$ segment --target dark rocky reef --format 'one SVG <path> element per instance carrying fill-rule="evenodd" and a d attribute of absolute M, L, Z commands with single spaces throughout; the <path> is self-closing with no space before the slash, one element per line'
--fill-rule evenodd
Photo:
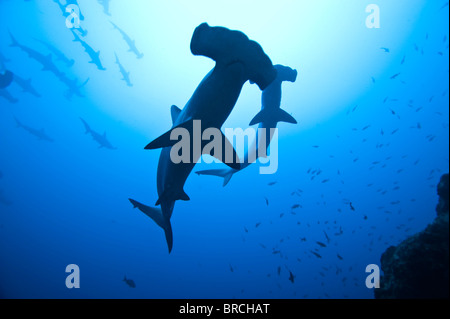
<path fill-rule="evenodd" d="M 438 299 L 449 298 L 449 175 L 445 173 L 442 177 L 438 187 L 439 202 L 436 208 L 437 216 L 433 222 L 424 230 L 410 237 L 398 245 L 389 247 L 383 254 L 381 258 L 381 267 L 384 273 L 380 280 L 380 288 L 374 290 L 375 299 Z"/>

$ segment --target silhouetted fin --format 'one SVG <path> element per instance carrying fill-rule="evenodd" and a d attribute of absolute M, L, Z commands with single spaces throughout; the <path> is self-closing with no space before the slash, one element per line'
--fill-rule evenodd
<path fill-rule="evenodd" d="M 223 185 L 224 188 L 229 182 L 234 174 L 235 172 L 236 174 L 237 170 L 231 169 L 211 169 L 213 170 L 209 170 L 197 171 L 196 174 L 201 175 L 215 176 L 224 178 Z"/>
<path fill-rule="evenodd" d="M 174 145 L 179 141 L 177 140 L 171 140 L 170 137 L 172 133 L 172 131 L 178 128 L 183 128 L 189 131 L 190 132 L 192 132 L 193 126 L 193 120 L 189 120 L 173 128 L 156 139 L 154 140 L 145 147 L 146 150 L 158 149 L 159 148 L 170 147 Z"/>
<path fill-rule="evenodd" d="M 173 190 L 173 188 L 167 188 L 161 195 L 157 201 L 155 205 L 157 206 L 161 204 L 162 201 L 167 202 L 174 202 L 177 200 L 189 201 L 190 199 L 183 189 L 179 190 Z"/>
<path fill-rule="evenodd" d="M 285 122 L 295 124 L 297 124 L 297 121 L 289 114 L 285 111 L 279 108 L 275 109 L 265 109 L 267 108 L 263 109 L 254 117 L 250 123 L 250 125 L 252 125 L 264 122 L 269 123 L 276 121 L 277 122 Z"/>
<path fill-rule="evenodd" d="M 241 167 L 238 155 L 232 144 L 223 133 L 220 130 L 222 142 L 221 145 L 222 147 L 221 154 L 215 154 L 205 153 L 204 148 L 205 144 L 211 143 L 208 141 L 203 141 L 202 150 L 202 154 L 207 154 L 214 157 L 225 164 L 231 168 L 235 170 L 240 170 Z M 227 159 L 227 155 L 231 150 L 232 154 L 231 162 L 227 162 L 228 158 Z"/>
<path fill-rule="evenodd" d="M 162 213 L 160 209 L 147 206 L 132 199 L 129 199 L 130 203 L 132 203 L 133 207 L 138 209 L 149 217 L 159 226 L 164 230 L 169 252 L 170 253 L 172 249 L 173 245 L 173 237 L 172 228 L 169 220 L 163 217 Z"/>
<path fill-rule="evenodd" d="M 181 108 L 180 110 L 177 106 L 173 105 L 171 107 L 171 115 L 173 124 L 175 123 L 180 113 L 181 113 Z"/>

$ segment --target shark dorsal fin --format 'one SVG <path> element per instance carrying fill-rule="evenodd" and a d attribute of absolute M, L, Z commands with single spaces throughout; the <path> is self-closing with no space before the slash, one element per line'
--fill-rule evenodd
<path fill-rule="evenodd" d="M 177 106 L 173 105 L 171 107 L 171 115 L 173 124 L 175 123 L 180 113 L 181 113 L 181 108 L 180 110 Z"/>

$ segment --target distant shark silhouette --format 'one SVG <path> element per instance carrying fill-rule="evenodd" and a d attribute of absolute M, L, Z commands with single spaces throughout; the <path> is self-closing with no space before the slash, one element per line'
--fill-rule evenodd
<path fill-rule="evenodd" d="M 17 127 L 22 128 L 26 131 L 32 135 L 33 135 L 39 139 L 40 140 L 51 142 L 54 142 L 54 140 L 49 137 L 45 132 L 44 129 L 40 129 L 40 130 L 32 128 L 23 124 L 16 118 L 15 119 L 17 126 Z"/>
<path fill-rule="evenodd" d="M 26 80 L 20 77 L 16 74 L 14 77 L 14 82 L 22 88 L 22 92 L 28 93 L 31 94 L 36 97 L 40 98 L 41 96 L 35 89 L 31 84 L 31 79 Z"/>
<path fill-rule="evenodd" d="M 130 80 L 130 76 L 129 78 L 130 72 L 127 72 L 120 62 L 120 61 L 116 53 L 115 52 L 116 62 L 116 63 L 119 67 L 120 73 L 121 73 L 123 77 L 122 80 L 126 82 L 127 86 L 132 87 L 133 85 Z"/>
<path fill-rule="evenodd" d="M 9 102 L 14 104 L 18 102 L 19 100 L 11 95 L 7 89 L 0 89 L 0 97 L 1 97 L 5 99 Z"/>
<path fill-rule="evenodd" d="M 17 47 L 28 54 L 28 56 L 36 61 L 42 65 L 43 69 L 43 71 L 49 71 L 56 75 L 57 76 L 61 76 L 61 73 L 62 74 L 54 64 L 52 60 L 52 55 L 50 54 L 46 56 L 33 49 L 19 43 L 10 32 L 11 42 L 10 47 Z"/>
<path fill-rule="evenodd" d="M 99 70 L 107 70 L 103 66 L 100 60 L 100 51 L 96 51 L 89 45 L 84 41 L 72 30 L 72 34 L 73 34 L 75 38 L 74 42 L 79 42 L 83 47 L 91 59 L 92 60 L 88 62 L 94 64 L 95 64 Z"/>
<path fill-rule="evenodd" d="M 114 150 L 118 148 L 112 146 L 110 142 L 108 141 L 106 136 L 106 132 L 102 135 L 92 130 L 85 120 L 81 118 L 80 119 L 84 125 L 86 130 L 85 133 L 87 134 L 91 134 L 92 138 L 99 144 L 99 148 L 104 148 Z"/>
<path fill-rule="evenodd" d="M 66 85 L 68 89 L 67 90 L 64 95 L 69 101 L 75 95 L 79 96 L 80 97 L 86 97 L 81 93 L 80 89 L 86 85 L 89 80 L 89 78 L 84 82 L 82 84 L 78 85 L 78 81 L 76 79 L 72 80 L 67 77 L 65 75 L 60 77 L 59 76 L 59 80 Z"/>
<path fill-rule="evenodd" d="M 59 61 L 61 61 L 68 67 L 74 66 L 75 60 L 67 58 L 64 53 L 54 46 L 42 40 L 34 39 L 44 45 L 56 58 Z"/>
<path fill-rule="evenodd" d="M 275 69 L 277 70 L 277 78 L 262 92 L 262 104 L 261 111 L 254 117 L 250 123 L 252 125 L 259 123 L 259 129 L 266 129 L 266 138 L 265 145 L 266 149 L 263 153 L 265 155 L 268 148 L 272 137 L 270 129 L 276 128 L 278 122 L 284 122 L 296 124 L 297 122 L 292 116 L 280 108 L 281 104 L 282 90 L 282 82 L 284 81 L 295 82 L 297 77 L 297 71 L 281 65 L 275 65 Z M 235 173 L 247 167 L 252 163 L 247 160 L 251 158 L 256 160 L 261 153 L 259 149 L 260 138 L 265 138 L 259 135 L 257 130 L 256 138 L 253 145 L 248 149 L 257 153 L 252 156 L 247 151 L 244 157 L 244 161 L 241 165 L 240 170 L 230 168 L 226 169 L 216 169 L 199 171 L 195 174 L 202 175 L 209 175 L 223 177 L 224 179 L 223 186 L 226 186 Z"/>
<path fill-rule="evenodd" d="M 204 23 L 197 27 L 191 40 L 191 52 L 195 55 L 203 55 L 216 61 L 215 67 L 206 76 L 197 88 L 183 110 L 172 105 L 172 115 L 173 125 L 172 130 L 161 136 L 149 144 L 145 149 L 153 149 L 162 148 L 157 171 L 157 187 L 159 198 L 155 205 L 161 205 L 161 211 L 146 206 L 134 200 L 129 199 L 132 204 L 150 217 L 164 230 L 168 247 L 170 253 L 173 246 L 173 235 L 170 221 L 176 200 L 190 200 L 183 188 L 187 179 L 199 158 L 193 158 L 190 163 L 184 163 L 174 164 L 170 158 L 171 147 L 177 142 L 170 140 L 170 133 L 177 128 L 186 128 L 192 134 L 193 120 L 200 120 L 203 127 L 220 129 L 232 111 L 243 87 L 244 83 L 250 79 L 254 82 L 263 90 L 276 78 L 276 72 L 269 57 L 265 54 L 259 44 L 251 40 L 242 32 L 234 31 L 221 27 L 212 27 Z M 233 158 L 237 159 L 237 154 L 230 143 L 222 133 L 222 144 L 225 148 L 233 150 Z M 232 168 L 239 169 L 239 162 L 227 163 Z"/>
<path fill-rule="evenodd" d="M 129 52 L 133 52 L 139 60 L 140 59 L 144 56 L 144 54 L 140 52 L 137 48 L 135 44 L 135 40 L 133 40 L 120 28 L 117 25 L 110 21 L 110 22 L 113 26 L 116 29 L 120 32 L 123 38 L 129 47 Z"/>

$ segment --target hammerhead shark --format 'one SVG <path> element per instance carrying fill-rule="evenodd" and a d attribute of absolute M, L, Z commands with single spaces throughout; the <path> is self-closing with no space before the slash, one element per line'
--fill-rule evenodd
<path fill-rule="evenodd" d="M 119 70 L 123 77 L 122 80 L 126 82 L 127 86 L 132 87 L 133 85 L 130 80 L 130 72 L 127 72 L 123 66 L 120 62 L 120 61 L 116 53 L 115 54 L 116 59 L 116 63 L 119 67 Z"/>
<path fill-rule="evenodd" d="M 107 70 L 103 66 L 100 59 L 100 51 L 96 51 L 88 44 L 84 41 L 72 30 L 72 32 L 75 38 L 73 41 L 75 42 L 79 42 L 83 47 L 85 51 L 89 56 L 92 60 L 88 62 L 94 64 L 95 64 L 99 70 Z"/>
<path fill-rule="evenodd" d="M 10 94 L 10 93 L 6 88 L 4 89 L 0 89 L 0 97 L 4 98 L 5 99 L 9 102 L 14 104 L 18 102 L 19 100 Z"/>
<path fill-rule="evenodd" d="M 197 171 L 196 174 L 201 175 L 209 175 L 223 177 L 224 179 L 223 186 L 225 187 L 235 173 L 240 171 L 247 167 L 252 163 L 247 159 L 252 159 L 256 160 L 259 156 L 267 154 L 267 149 L 273 136 L 272 133 L 272 129 L 276 128 L 278 122 L 284 122 L 296 124 L 297 122 L 292 116 L 280 108 L 281 104 L 282 90 L 282 82 L 284 81 L 295 82 L 297 77 L 297 71 L 285 66 L 279 65 L 275 65 L 275 69 L 277 70 L 277 77 L 262 93 L 262 104 L 261 111 L 254 117 L 250 123 L 252 125 L 259 123 L 259 129 L 266 129 L 261 132 L 266 132 L 265 136 L 259 136 L 258 131 L 253 146 L 248 149 L 244 157 L 244 161 L 241 165 L 240 170 L 232 169 L 232 168 Z M 260 152 L 259 145 L 262 145 L 266 148 L 264 152 Z M 248 151 L 255 152 L 257 154 L 249 154 Z M 265 139 L 264 144 L 261 144 L 261 139 Z"/>
<path fill-rule="evenodd" d="M 39 139 L 40 140 L 51 142 L 53 142 L 55 141 L 46 134 L 44 129 L 40 129 L 40 130 L 32 128 L 28 126 L 23 124 L 16 118 L 15 119 L 17 126 L 17 127 L 22 128 L 26 131 L 32 135 L 33 135 Z"/>
<path fill-rule="evenodd" d="M 87 134 L 91 134 L 92 138 L 99 144 L 99 148 L 104 148 L 114 150 L 118 148 L 112 146 L 110 142 L 108 140 L 106 136 L 106 131 L 103 135 L 96 132 L 90 128 L 90 127 L 84 119 L 80 118 L 80 119 L 83 123 L 85 127 L 85 133 Z"/>
<path fill-rule="evenodd" d="M 111 23 L 115 29 L 117 29 L 121 34 L 123 38 L 129 47 L 129 52 L 133 52 L 139 60 L 140 59 L 145 55 L 139 51 L 136 46 L 135 41 L 130 38 L 127 33 L 126 33 L 120 28 L 115 24 L 112 21 Z"/>
<path fill-rule="evenodd" d="M 14 82 L 22 88 L 22 92 L 28 93 L 31 94 L 36 97 L 40 98 L 41 96 L 32 85 L 31 83 L 31 79 L 24 79 L 19 76 L 16 73 L 14 77 Z"/>
<path fill-rule="evenodd" d="M 70 59 L 60 50 L 51 44 L 41 40 L 36 39 L 36 41 L 40 42 L 43 45 L 55 56 L 57 60 L 63 62 L 67 67 L 71 67 L 74 65 L 75 61 L 76 60 Z"/>
<path fill-rule="evenodd" d="M 61 73 L 62 74 L 54 64 L 52 60 L 52 55 L 50 54 L 46 56 L 35 50 L 31 48 L 21 44 L 17 41 L 11 33 L 10 32 L 11 42 L 10 47 L 17 47 L 28 54 L 28 56 L 36 61 L 42 65 L 43 69 L 43 71 L 49 71 L 56 75 L 57 76 L 61 76 Z"/>
<path fill-rule="evenodd" d="M 194 121 L 201 121 L 202 127 L 220 129 L 234 108 L 243 86 L 249 80 L 254 81 L 262 91 L 276 78 L 276 71 L 271 61 L 258 43 L 250 40 L 243 32 L 233 31 L 223 27 L 210 27 L 206 22 L 196 28 L 192 37 L 190 47 L 193 54 L 209 57 L 216 62 L 215 66 L 206 76 L 199 85 L 182 111 L 172 105 L 172 129 L 147 145 L 144 149 L 155 149 L 162 148 L 157 169 L 157 189 L 159 197 L 155 205 L 161 205 L 161 210 L 144 205 L 132 199 L 129 199 L 132 204 L 151 218 L 164 230 L 169 252 L 171 252 L 173 245 L 173 235 L 170 221 L 176 200 L 190 200 L 188 196 L 183 189 L 187 179 L 201 155 L 193 151 L 192 161 L 176 163 L 171 159 L 171 148 L 178 142 L 170 139 L 170 135 L 175 129 L 184 128 L 193 136 Z M 231 144 L 222 133 L 222 145 L 228 150 L 232 149 L 234 161 L 226 164 L 235 169 L 239 169 L 240 165 L 236 152 Z"/>

